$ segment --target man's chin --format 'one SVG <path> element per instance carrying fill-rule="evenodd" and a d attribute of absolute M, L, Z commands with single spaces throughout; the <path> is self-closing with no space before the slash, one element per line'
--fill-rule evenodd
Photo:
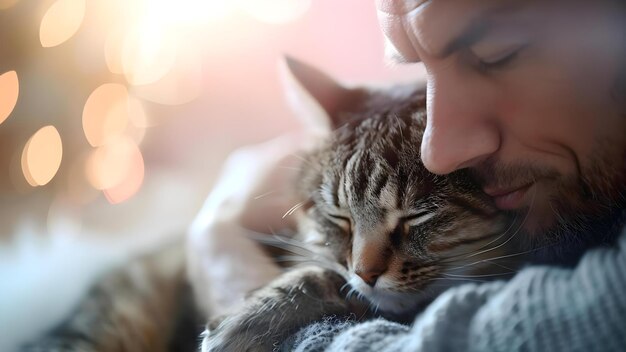
<path fill-rule="evenodd" d="M 588 204 L 580 209 L 572 209 L 557 200 L 549 203 L 549 210 L 538 207 L 527 210 L 526 220 L 522 226 L 523 237 L 531 241 L 523 245 L 531 249 L 531 259 L 533 263 L 571 266 L 576 264 L 580 258 L 588 249 L 598 246 L 613 244 L 621 232 L 626 222 L 626 209 L 622 206 L 610 207 Z"/>
<path fill-rule="evenodd" d="M 529 240 L 534 242 L 542 240 L 549 233 L 554 230 L 559 226 L 558 222 L 559 213 L 555 211 L 553 199 L 556 199 L 554 188 L 547 182 L 536 182 L 530 189 L 528 193 L 525 197 L 526 205 L 520 209 L 512 211 L 516 219 L 520 222 L 520 226 L 524 234 Z"/>

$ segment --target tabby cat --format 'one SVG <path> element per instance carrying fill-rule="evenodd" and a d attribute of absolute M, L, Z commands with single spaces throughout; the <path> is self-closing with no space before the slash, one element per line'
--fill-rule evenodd
<path fill-rule="evenodd" d="M 243 306 L 233 314 L 211 320 L 203 336 L 202 351 L 270 351 L 288 336 L 307 324 L 327 316 L 366 318 L 377 315 L 400 321 L 410 321 L 420 309 L 445 289 L 455 284 L 505 277 L 515 271 L 522 253 L 516 236 L 520 221 L 497 210 L 488 198 L 461 172 L 441 177 L 429 173 L 420 162 L 419 148 L 425 119 L 425 94 L 421 85 L 398 86 L 390 89 L 344 88 L 318 70 L 294 60 L 288 60 L 288 66 L 293 75 L 326 112 L 317 122 L 328 130 L 325 142 L 306 155 L 293 189 L 303 201 L 292 209 L 300 226 L 293 237 L 275 239 L 260 235 L 259 241 L 289 252 L 285 259 L 293 263 L 311 263 L 287 271 L 270 284 L 252 293 Z M 200 311 L 193 305 L 183 272 L 184 256 L 181 246 L 174 246 L 111 272 L 96 283 L 74 314 L 45 336 L 24 347 L 22 351 L 196 351 Z"/>
<path fill-rule="evenodd" d="M 517 221 L 496 209 L 487 196 L 461 172 L 443 176 L 431 174 L 421 165 L 419 152 L 425 120 L 425 91 L 421 85 L 396 86 L 390 89 L 350 89 L 342 87 L 325 74 L 290 58 L 287 66 L 299 82 L 324 109 L 330 131 L 324 143 L 306 156 L 294 188 L 303 200 L 297 212 L 299 228 L 294 238 L 281 238 L 273 243 L 291 252 L 287 260 L 312 263 L 290 270 L 269 285 L 253 293 L 237 313 L 209 322 L 202 344 L 202 351 L 270 351 L 290 334 L 309 323 L 328 315 L 365 317 L 379 315 L 408 322 L 427 303 L 444 290 L 455 284 L 493 278 L 503 278 L 515 271 L 519 249 L 516 240 Z"/>

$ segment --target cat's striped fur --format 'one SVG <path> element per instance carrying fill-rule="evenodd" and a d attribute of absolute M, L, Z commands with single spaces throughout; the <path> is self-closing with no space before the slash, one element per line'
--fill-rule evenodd
<path fill-rule="evenodd" d="M 461 173 L 441 177 L 429 173 L 420 162 L 419 150 L 425 117 L 425 94 L 422 86 L 415 85 L 376 90 L 343 88 L 322 73 L 295 61 L 288 61 L 293 73 L 326 111 L 331 132 L 323 144 L 306 155 L 294 188 L 303 202 L 294 207 L 293 215 L 298 217 L 299 228 L 294 238 L 261 238 L 262 242 L 287 250 L 289 254 L 281 259 L 292 262 L 313 264 L 292 269 L 267 286 L 254 292 L 240 311 L 232 315 L 211 321 L 202 343 L 203 351 L 271 351 L 281 341 L 299 328 L 326 315 L 365 317 L 380 314 L 396 319 L 409 319 L 440 292 L 455 284 L 508 276 L 515 270 L 516 246 L 516 222 L 496 210 L 482 192 Z M 155 351 L 182 350 L 170 344 L 174 336 L 187 336 L 175 329 L 184 285 L 184 276 L 171 269 L 180 267 L 180 263 L 154 267 L 163 257 L 163 253 L 150 261 L 141 261 L 100 281 L 75 315 L 46 338 L 30 346 L 29 351 Z M 194 324 L 183 332 L 195 335 Z"/>
<path fill-rule="evenodd" d="M 424 116 L 424 91 L 415 87 L 398 87 L 390 91 L 368 93 L 362 107 L 352 112 L 340 112 L 335 118 L 336 129 L 327 145 L 307 157 L 312 166 L 305 167 L 298 188 L 309 201 L 308 218 L 314 225 L 312 230 L 301 230 L 305 241 L 320 241 L 333 250 L 326 252 L 347 268 L 348 278 L 353 287 L 379 308 L 403 314 L 409 306 L 418 304 L 428 292 L 437 293 L 451 281 L 468 275 L 497 274 L 511 271 L 489 262 L 477 263 L 482 260 L 498 256 L 513 248 L 506 245 L 495 248 L 507 239 L 506 229 L 509 222 L 505 215 L 499 213 L 483 193 L 461 174 L 439 176 L 429 173 L 419 161 L 419 152 Z M 389 290 L 375 291 L 356 274 L 367 277 L 367 272 L 379 277 L 376 288 L 381 285 Z M 479 251 L 489 249 L 482 256 Z"/>
<path fill-rule="evenodd" d="M 316 150 L 303 156 L 304 162 L 295 188 L 303 202 L 299 204 L 300 227 L 295 239 L 282 239 L 278 245 L 292 252 L 288 260 L 315 264 L 293 270 L 266 287 L 254 293 L 240 312 L 212 325 L 203 342 L 203 351 L 268 351 L 299 327 L 328 315 L 363 317 L 378 314 L 397 319 L 411 319 L 416 312 L 443 290 L 455 284 L 504 277 L 513 273 L 517 261 L 516 222 L 497 210 L 488 198 L 461 172 L 441 177 L 428 172 L 421 163 L 419 152 L 425 117 L 425 90 L 419 84 L 380 90 L 344 89 L 320 72 L 299 62 L 289 61 L 290 68 L 306 88 L 323 106 L 328 116 L 332 130 L 325 142 Z"/>
<path fill-rule="evenodd" d="M 70 317 L 49 333 L 21 348 L 25 352 L 136 352 L 195 351 L 199 324 L 189 287 L 186 282 L 184 272 L 184 252 L 182 244 L 169 246 L 152 254 L 141 257 L 101 278 L 89 292 Z"/>

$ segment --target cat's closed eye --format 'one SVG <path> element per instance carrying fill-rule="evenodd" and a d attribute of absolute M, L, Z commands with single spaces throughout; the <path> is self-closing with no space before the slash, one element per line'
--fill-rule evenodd
<path fill-rule="evenodd" d="M 427 210 L 418 210 L 420 211 L 410 212 L 406 215 L 400 216 L 398 219 L 398 228 L 402 230 L 402 234 L 408 234 L 413 227 L 421 226 L 425 223 L 435 215 L 435 213 Z"/>
<path fill-rule="evenodd" d="M 405 216 L 400 217 L 399 221 L 401 221 L 409 226 L 416 226 L 424 223 L 429 220 L 437 214 L 435 212 L 426 210 L 422 210 Z"/>
<path fill-rule="evenodd" d="M 341 215 L 333 213 L 328 213 L 327 215 L 333 223 L 334 223 L 340 227 L 347 231 L 350 231 L 351 225 L 351 219 L 345 215 Z"/>

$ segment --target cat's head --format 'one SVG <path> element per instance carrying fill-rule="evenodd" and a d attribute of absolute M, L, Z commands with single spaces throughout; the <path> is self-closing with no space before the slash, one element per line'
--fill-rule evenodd
<path fill-rule="evenodd" d="M 302 239 L 315 246 L 323 257 L 333 259 L 346 269 L 344 274 L 354 290 L 382 311 L 399 314 L 411 311 L 454 284 L 478 281 L 512 272 L 500 257 L 513 253 L 514 227 L 506 216 L 498 211 L 487 196 L 461 172 L 444 176 L 434 175 L 426 170 L 420 160 L 420 147 L 425 116 L 425 90 L 421 84 L 401 86 L 385 89 L 345 88 L 320 71 L 296 60 L 287 60 L 288 67 L 301 85 L 322 108 L 322 116 L 317 117 L 318 124 L 327 131 L 326 137 L 316 150 L 307 154 L 296 186 L 301 198 L 307 200 L 300 223 Z"/>

